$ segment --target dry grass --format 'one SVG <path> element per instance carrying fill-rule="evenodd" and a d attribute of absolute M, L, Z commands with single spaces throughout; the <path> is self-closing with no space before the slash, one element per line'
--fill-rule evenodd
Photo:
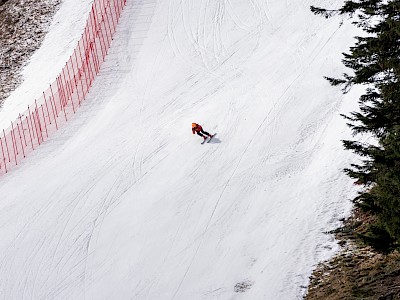
<path fill-rule="evenodd" d="M 400 299 L 400 252 L 391 253 L 386 255 L 375 251 L 370 247 L 361 244 L 356 237 L 356 233 L 365 233 L 367 227 L 375 218 L 358 210 L 355 210 L 354 214 L 350 219 L 346 221 L 343 227 L 336 231 L 336 236 L 342 246 L 342 251 L 330 261 L 320 264 L 310 277 L 311 281 L 305 299 L 309 300 L 320 299 L 332 300 L 341 299 L 363 299 L 367 300 L 371 299 L 390 300 Z"/>

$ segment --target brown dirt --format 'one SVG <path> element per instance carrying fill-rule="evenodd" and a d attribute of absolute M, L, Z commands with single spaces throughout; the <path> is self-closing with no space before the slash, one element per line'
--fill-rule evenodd
<path fill-rule="evenodd" d="M 352 217 L 346 220 L 343 227 L 335 231 L 335 235 L 342 247 L 342 251 L 332 259 L 319 265 L 310 278 L 311 282 L 308 288 L 308 292 L 304 299 L 308 300 L 323 299 L 329 300 L 344 299 L 366 299 L 393 300 L 400 299 L 400 253 L 396 251 L 389 254 L 385 254 L 379 253 L 371 248 L 362 244 L 357 238 L 357 234 L 365 233 L 368 225 L 374 221 L 374 217 L 357 209 L 356 209 Z"/>

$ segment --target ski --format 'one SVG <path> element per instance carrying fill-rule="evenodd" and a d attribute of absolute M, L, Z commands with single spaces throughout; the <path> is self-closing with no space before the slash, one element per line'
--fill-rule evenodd
<path fill-rule="evenodd" d="M 212 135 L 211 136 L 207 142 L 208 144 L 210 142 L 217 133 L 215 133 Z"/>

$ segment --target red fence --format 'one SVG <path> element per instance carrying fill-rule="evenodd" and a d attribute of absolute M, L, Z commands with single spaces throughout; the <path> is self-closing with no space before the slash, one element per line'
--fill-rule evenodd
<path fill-rule="evenodd" d="M 88 93 L 94 79 L 99 72 L 101 63 L 104 61 L 123 8 L 127 0 L 94 0 L 84 31 L 76 47 L 57 78 L 41 96 L 12 122 L 9 128 L 0 131 L 0 175 L 6 173 L 48 138 L 52 132 L 56 131 L 61 126 L 75 113 Z"/>

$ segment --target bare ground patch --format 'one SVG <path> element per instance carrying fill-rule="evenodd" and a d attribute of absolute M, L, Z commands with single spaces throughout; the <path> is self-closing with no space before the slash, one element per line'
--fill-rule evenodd
<path fill-rule="evenodd" d="M 9 0 L 1 4 L 0 2 L 0 108 L 5 100 L 14 89 L 22 82 L 21 69 L 26 65 L 34 51 L 39 48 L 48 30 L 53 16 L 60 6 L 61 0 Z"/>
<path fill-rule="evenodd" d="M 341 252 L 329 261 L 321 263 L 315 270 L 310 278 L 311 281 L 305 299 L 309 300 L 320 299 L 328 300 L 339 299 L 366 299 L 393 300 L 400 299 L 400 254 L 398 251 L 388 254 L 383 254 L 378 252 L 373 249 L 362 244 L 356 235 L 365 233 L 367 227 L 374 219 L 371 215 L 362 212 L 356 208 L 352 217 L 345 221 L 343 227 L 335 231 L 335 235 L 342 247 Z"/>

